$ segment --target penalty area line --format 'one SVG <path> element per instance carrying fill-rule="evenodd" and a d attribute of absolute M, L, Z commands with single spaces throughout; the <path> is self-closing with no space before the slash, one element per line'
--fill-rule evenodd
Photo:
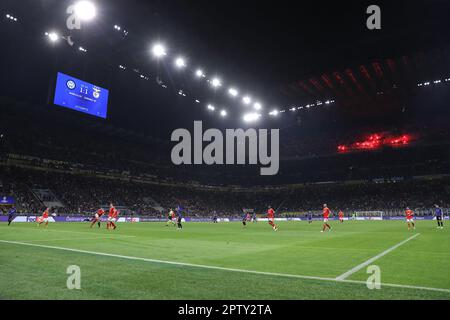
<path fill-rule="evenodd" d="M 347 283 L 362 284 L 366 285 L 366 281 L 350 280 L 336 280 L 336 278 L 319 277 L 293 274 L 277 273 L 251 270 L 230 268 L 215 266 L 196 264 L 182 262 L 170 261 L 146 258 L 121 255 L 84 250 L 62 247 L 37 244 L 22 242 L 4 240 L 0 240 L 0 243 L 37 247 L 79 253 L 81 253 L 99 256 L 112 257 L 122 259 L 140 261 L 163 264 L 199 268 L 232 272 L 245 273 L 259 275 L 264 275 L 291 278 L 311 280 L 325 281 L 339 283 Z M 397 284 L 381 283 L 382 286 L 431 291 L 436 291 L 450 293 L 450 289 L 437 288 L 406 285 Z"/>
<path fill-rule="evenodd" d="M 402 245 L 415 238 L 421 234 L 419 233 L 416 234 L 410 237 L 391 247 L 377 255 L 358 265 L 344 273 L 335 278 L 335 280 L 342 281 L 349 277 L 351 275 L 357 272 L 363 268 L 369 265 L 380 258 L 396 249 Z"/>

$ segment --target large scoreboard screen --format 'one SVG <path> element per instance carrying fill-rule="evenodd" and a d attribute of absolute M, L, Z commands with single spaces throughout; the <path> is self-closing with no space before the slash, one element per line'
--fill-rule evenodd
<path fill-rule="evenodd" d="M 108 90 L 86 82 L 62 73 L 58 72 L 54 100 L 54 104 L 60 106 L 106 119 L 107 113 L 107 107 L 109 91 Z"/>

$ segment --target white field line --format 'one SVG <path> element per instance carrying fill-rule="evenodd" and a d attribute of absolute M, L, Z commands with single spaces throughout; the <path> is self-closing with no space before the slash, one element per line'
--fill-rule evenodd
<path fill-rule="evenodd" d="M 391 247 L 377 255 L 358 265 L 344 273 L 335 278 L 336 280 L 340 281 L 344 280 L 356 272 L 369 265 L 380 258 L 396 249 L 397 248 L 404 244 L 420 235 L 420 233 L 418 233 L 397 244 Z"/>
<path fill-rule="evenodd" d="M 40 227 L 35 228 L 37 229 L 32 228 L 20 229 L 23 230 L 30 231 L 49 232 L 69 233 L 72 234 L 92 234 L 92 232 L 86 231 L 87 232 L 77 231 L 70 231 L 58 230 L 54 230 L 46 228 Z M 133 235 L 126 235 L 116 234 L 113 236 L 118 237 L 134 238 L 138 236 Z M 10 230 L 17 230 L 17 228 L 13 229 L 12 227 Z M 111 232 L 114 232 L 112 229 Z"/>
<path fill-rule="evenodd" d="M 302 279 L 315 280 L 333 282 L 339 282 L 361 284 L 367 285 L 365 281 L 351 280 L 337 280 L 334 278 L 300 275 L 294 274 L 277 273 L 240 269 L 222 267 L 188 263 L 171 261 L 153 259 L 138 257 L 127 256 L 115 254 L 106 253 L 83 250 L 61 247 L 43 245 L 14 241 L 0 240 L 0 243 L 12 244 L 36 247 L 80 253 L 124 259 L 171 265 L 218 270 L 230 272 L 234 272 L 273 276 L 282 277 Z M 382 286 L 431 291 L 450 293 L 450 289 L 426 287 L 406 285 L 385 283 L 382 283 Z"/>
<path fill-rule="evenodd" d="M 106 237 L 98 237 L 80 238 L 73 238 L 47 239 L 25 239 L 26 242 L 43 242 L 62 241 L 72 241 L 77 240 L 75 241 L 82 240 L 93 240 L 112 239 L 116 239 L 112 236 L 110 237 L 104 236 Z"/>

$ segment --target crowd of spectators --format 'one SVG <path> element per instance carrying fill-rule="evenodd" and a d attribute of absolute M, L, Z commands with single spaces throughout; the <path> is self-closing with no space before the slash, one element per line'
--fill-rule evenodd
<path fill-rule="evenodd" d="M 411 178 L 417 176 L 450 174 L 450 152 L 447 128 L 438 128 L 433 131 L 427 131 L 432 139 L 425 144 L 399 150 L 383 150 L 350 154 L 338 154 L 333 151 L 337 138 L 332 138 L 332 129 L 316 135 L 303 136 L 286 128 L 282 133 L 280 173 L 275 176 L 259 176 L 259 166 L 174 166 L 170 160 L 170 144 L 117 128 L 99 125 L 95 123 L 72 121 L 70 115 L 55 115 L 46 111 L 41 115 L 50 125 L 43 125 L 37 121 L 36 115 L 6 107 L 1 110 L 0 125 L 0 195 L 11 195 L 15 198 L 19 212 L 34 213 L 43 211 L 45 200 L 60 201 L 63 207 L 53 209 L 59 213 L 90 214 L 101 206 L 107 206 L 111 202 L 124 208 L 123 214 L 165 216 L 168 209 L 181 205 L 187 209 L 188 215 L 195 217 L 215 215 L 220 216 L 240 216 L 243 208 L 251 208 L 262 214 L 270 204 L 282 212 L 289 213 L 313 211 L 317 213 L 324 202 L 328 203 L 333 210 L 356 211 L 381 210 L 385 211 L 400 210 L 407 206 L 424 213 L 436 203 L 449 208 L 449 180 L 445 178 L 429 180 Z M 402 177 L 395 183 L 374 183 L 375 178 Z M 48 189 L 50 198 L 39 198 L 33 189 Z M 356 183 L 345 183 L 353 180 L 362 180 Z M 300 184 L 296 187 L 285 187 L 291 184 Z M 244 187 L 238 191 L 233 185 Z M 325 184 L 316 182 L 334 182 Z"/>
<path fill-rule="evenodd" d="M 102 206 L 106 207 L 111 202 L 123 208 L 123 215 L 146 215 L 158 217 L 164 217 L 169 209 L 180 205 L 185 208 L 188 216 L 193 217 L 214 216 L 240 216 L 243 208 L 255 209 L 258 214 L 265 213 L 268 205 L 273 205 L 280 213 L 298 213 L 313 212 L 319 215 L 322 203 L 327 203 L 333 211 L 342 210 L 348 213 L 356 211 L 379 211 L 390 212 L 401 211 L 408 206 L 420 214 L 428 214 L 435 203 L 445 208 L 450 208 L 450 188 L 449 179 L 391 181 L 382 183 L 373 182 L 300 185 L 270 190 L 254 188 L 240 189 L 205 188 L 200 186 L 185 186 L 162 184 L 153 184 L 116 179 L 67 173 L 8 167 L 0 167 L 1 193 L 14 196 L 17 201 L 18 208 L 21 212 L 36 213 L 41 212 L 45 206 L 32 192 L 32 188 L 49 189 L 64 206 L 53 210 L 61 214 L 90 214 Z"/>

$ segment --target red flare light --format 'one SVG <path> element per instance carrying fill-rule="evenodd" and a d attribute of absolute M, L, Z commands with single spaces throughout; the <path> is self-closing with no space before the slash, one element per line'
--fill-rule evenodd
<path fill-rule="evenodd" d="M 400 136 L 396 136 L 384 133 L 377 133 L 367 136 L 366 140 L 357 141 L 347 145 L 342 144 L 337 147 L 337 152 L 343 153 L 351 151 L 362 150 L 372 150 L 380 148 L 384 146 L 396 147 L 400 147 L 408 145 L 412 139 L 411 135 L 405 134 Z"/>

